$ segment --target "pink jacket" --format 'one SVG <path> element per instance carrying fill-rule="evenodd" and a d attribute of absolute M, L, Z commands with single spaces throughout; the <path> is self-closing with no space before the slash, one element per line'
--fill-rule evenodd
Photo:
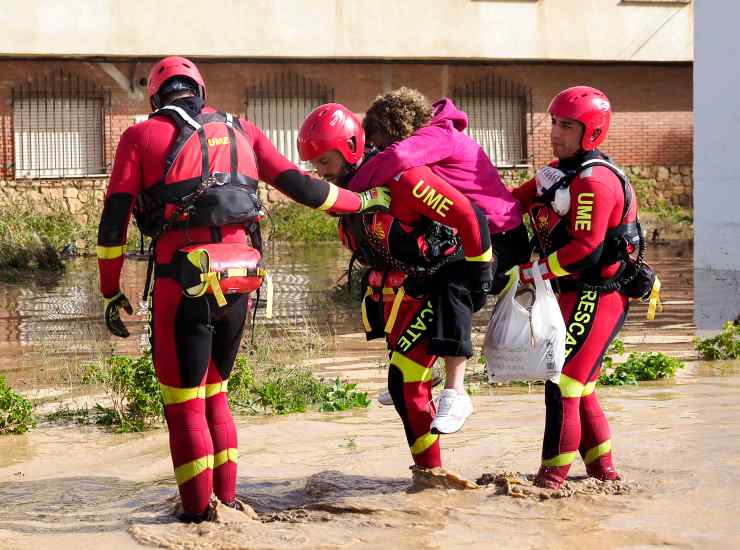
<path fill-rule="evenodd" d="M 520 206 L 509 190 L 505 187 L 497 171 L 479 144 L 462 131 L 468 126 L 467 115 L 458 109 L 448 97 L 433 104 L 433 115 L 429 124 L 420 128 L 409 137 L 388 147 L 362 165 L 349 184 L 351 191 L 360 192 L 372 187 L 383 185 L 399 173 L 414 167 L 426 165 L 436 174 L 462 193 L 482 210 L 488 220 L 490 233 L 498 233 L 513 229 L 523 222 Z"/>

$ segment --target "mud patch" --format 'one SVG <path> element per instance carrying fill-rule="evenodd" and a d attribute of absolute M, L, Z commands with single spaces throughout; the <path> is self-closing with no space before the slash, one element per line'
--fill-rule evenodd
<path fill-rule="evenodd" d="M 244 548 L 256 549 L 285 548 L 292 550 L 322 548 L 345 548 L 358 542 L 376 537 L 380 528 L 406 528 L 408 517 L 414 517 L 414 524 L 428 524 L 426 508 L 413 504 L 417 497 L 408 493 L 409 479 L 381 478 L 343 474 L 337 471 L 324 471 L 308 477 L 300 489 L 296 485 L 299 480 L 288 480 L 254 483 L 253 489 L 273 491 L 269 498 L 267 493 L 249 495 L 250 489 L 241 484 L 239 488 L 240 498 L 256 508 L 256 513 L 250 507 L 247 514 L 227 507 L 214 500 L 209 520 L 198 524 L 184 524 L 177 518 L 182 511 L 177 493 L 165 500 L 135 510 L 128 518 L 128 531 L 137 543 L 172 549 L 211 548 L 221 549 Z M 359 539 L 351 537 L 336 543 L 336 532 L 349 532 L 357 535 L 358 530 L 364 533 Z"/>
<path fill-rule="evenodd" d="M 330 521 L 340 515 L 347 514 L 370 515 L 388 511 L 381 503 L 388 501 L 383 495 L 402 492 L 410 486 L 408 480 L 391 478 L 377 478 L 346 474 L 333 470 L 312 474 L 306 481 L 302 490 L 288 492 L 283 499 L 274 495 L 267 499 L 262 495 L 253 495 L 245 494 L 242 498 L 256 509 L 261 521 L 265 523 L 281 522 L 294 523 L 323 522 Z M 280 510 L 281 499 L 285 506 Z M 264 509 L 267 503 L 270 509 Z"/>
<path fill-rule="evenodd" d="M 439 467 L 440 468 L 423 469 L 412 466 L 412 485 L 408 491 L 415 492 L 426 489 L 474 490 L 479 488 L 478 484 L 464 478 L 458 474 Z"/>
<path fill-rule="evenodd" d="M 535 476 L 531 474 L 523 474 L 519 472 L 500 472 L 498 473 L 485 473 L 475 481 L 479 486 L 495 488 L 495 494 L 509 496 L 513 498 L 520 498 L 544 501 L 544 500 L 568 498 L 585 495 L 595 496 L 602 495 L 628 495 L 641 490 L 637 482 L 624 480 L 604 481 L 585 476 L 575 477 L 569 477 L 561 489 L 555 490 L 537 487 L 533 483 Z"/>
<path fill-rule="evenodd" d="M 207 547 L 217 549 L 247 548 L 260 549 L 274 548 L 279 544 L 296 543 L 300 546 L 305 540 L 298 534 L 292 535 L 279 529 L 266 528 L 252 509 L 245 505 L 244 510 L 236 510 L 223 505 L 215 499 L 211 503 L 208 512 L 208 520 L 198 524 L 183 524 L 178 518 L 182 510 L 177 493 L 165 501 L 142 507 L 134 511 L 128 519 L 128 533 L 139 543 L 170 549 L 187 549 Z"/>

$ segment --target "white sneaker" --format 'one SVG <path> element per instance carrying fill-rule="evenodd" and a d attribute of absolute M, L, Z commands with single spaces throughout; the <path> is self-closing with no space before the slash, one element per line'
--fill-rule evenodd
<path fill-rule="evenodd" d="M 393 405 L 393 400 L 390 391 L 386 389 L 386 390 L 380 393 L 377 398 L 378 402 L 384 405 L 388 406 Z M 432 387 L 438 386 L 444 379 L 440 376 L 434 376 L 432 380 Z"/>
<path fill-rule="evenodd" d="M 448 434 L 456 432 L 460 430 L 468 416 L 473 413 L 474 409 L 472 401 L 466 392 L 461 394 L 453 389 L 443 389 L 439 396 L 437 403 L 437 413 L 431 425 L 431 433 L 436 434 Z"/>

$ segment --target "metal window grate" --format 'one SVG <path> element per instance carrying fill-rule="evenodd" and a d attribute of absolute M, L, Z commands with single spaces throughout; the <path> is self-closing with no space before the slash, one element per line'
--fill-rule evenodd
<path fill-rule="evenodd" d="M 260 128 L 281 153 L 293 163 L 307 169 L 306 163 L 301 162 L 297 151 L 296 140 L 300 126 L 305 118 L 315 107 L 333 100 L 334 93 L 332 89 L 293 73 L 285 73 L 246 89 L 245 117 Z"/>
<path fill-rule="evenodd" d="M 455 88 L 453 92 L 453 100 L 460 109 L 466 112 L 469 120 L 469 126 L 466 132 L 480 144 L 494 164 L 500 167 L 523 165 L 528 164 L 528 152 L 527 147 L 528 137 L 532 130 L 532 100 L 531 89 L 496 76 L 488 76 L 478 81 Z"/>
<path fill-rule="evenodd" d="M 88 176 L 105 174 L 107 165 L 105 154 L 105 125 L 110 123 L 110 91 L 80 77 L 59 71 L 12 88 L 15 175 L 16 179 L 31 178 L 59 178 Z"/>

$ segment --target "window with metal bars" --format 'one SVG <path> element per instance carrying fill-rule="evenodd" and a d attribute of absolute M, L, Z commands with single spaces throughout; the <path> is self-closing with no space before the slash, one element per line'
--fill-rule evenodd
<path fill-rule="evenodd" d="M 110 91 L 80 77 L 59 71 L 12 88 L 14 147 L 14 167 L 16 179 L 37 178 L 65 178 L 104 175 L 108 171 L 105 150 L 105 128 L 110 116 Z"/>
<path fill-rule="evenodd" d="M 297 134 L 304 119 L 315 107 L 333 100 L 333 89 L 323 86 L 316 82 L 293 73 L 285 73 L 248 88 L 246 94 L 245 111 L 247 119 L 260 128 L 281 153 L 293 163 L 306 169 L 308 165 L 300 160 L 296 144 Z"/>
<path fill-rule="evenodd" d="M 455 88 L 452 95 L 454 103 L 467 114 L 469 122 L 466 132 L 481 145 L 493 163 L 499 167 L 511 167 L 529 165 L 527 144 L 532 125 L 532 103 L 531 90 L 526 87 L 495 76 L 489 76 L 477 81 Z"/>

